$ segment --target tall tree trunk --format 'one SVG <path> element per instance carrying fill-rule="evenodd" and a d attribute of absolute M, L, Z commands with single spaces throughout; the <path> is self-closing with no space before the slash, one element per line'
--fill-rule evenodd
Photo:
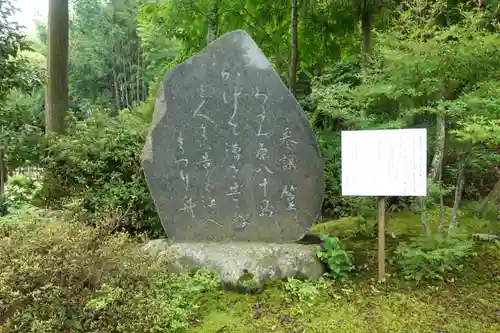
<path fill-rule="evenodd" d="M 148 88 L 146 83 L 145 80 L 142 80 L 141 87 L 142 85 L 142 100 L 145 101 L 147 100 L 148 96 Z"/>
<path fill-rule="evenodd" d="M 136 98 L 138 104 L 141 100 L 141 87 L 140 83 L 141 79 L 141 50 L 139 45 L 139 41 L 138 40 L 136 45 L 137 45 L 136 49 L 137 53 L 137 62 L 135 74 L 136 76 Z"/>
<path fill-rule="evenodd" d="M 362 69 L 366 71 L 366 68 L 369 63 L 369 56 L 371 51 L 371 47 L 372 41 L 371 42 L 372 19 L 371 8 L 369 8 L 367 4 L 368 0 L 363 0 L 361 9 L 361 13 L 360 17 L 361 21 L 362 39 Z M 364 107 L 361 111 L 361 118 L 364 119 L 367 117 L 367 111 Z"/>
<path fill-rule="evenodd" d="M 446 130 L 446 119 L 444 115 L 439 115 L 439 113 L 436 117 L 436 143 L 434 155 L 431 163 L 431 167 L 428 176 L 428 182 L 431 183 L 436 182 L 439 176 L 442 171 L 445 154 Z"/>
<path fill-rule="evenodd" d="M 426 199 L 425 197 L 421 197 L 419 198 L 420 204 L 420 216 L 422 225 L 427 235 L 431 235 L 431 230 L 428 224 L 426 201 Z"/>
<path fill-rule="evenodd" d="M 436 141 L 436 145 L 435 152 L 431 166 L 431 171 L 429 175 L 429 179 L 435 179 L 439 182 L 440 190 L 439 196 L 440 204 L 440 218 L 438 226 L 438 230 L 442 232 L 444 228 L 444 221 L 446 210 L 444 203 L 444 199 L 442 179 L 444 163 L 445 154 L 446 132 L 446 119 L 444 115 L 439 115 L 438 113 L 436 120 L 437 126 Z"/>
<path fill-rule="evenodd" d="M 444 221 L 446 213 L 446 210 L 444 202 L 443 183 L 442 184 L 443 167 L 443 163 L 441 163 L 438 174 L 438 180 L 440 188 L 439 198 L 440 206 L 440 218 L 438 226 L 438 232 L 442 232 L 444 228 Z"/>
<path fill-rule="evenodd" d="M 499 172 L 498 179 L 490 193 L 486 197 L 481 204 L 481 208 L 482 212 L 487 210 L 489 205 L 494 206 L 492 207 L 497 207 L 497 212 L 498 213 L 500 218 L 500 174 Z"/>
<path fill-rule="evenodd" d="M 116 70 L 114 64 L 112 69 L 113 77 L 113 85 L 114 89 L 115 101 L 117 111 L 120 110 L 120 99 L 119 84 Z"/>
<path fill-rule="evenodd" d="M 130 72 L 127 67 L 127 61 L 125 58 L 124 62 L 123 69 L 124 91 L 125 92 L 124 96 L 125 100 L 125 105 L 123 105 L 127 108 L 131 105 L 131 101 L 130 98 L 129 93 L 131 86 L 131 81 L 130 83 L 126 75 L 130 74 Z"/>
<path fill-rule="evenodd" d="M 298 45 L 298 11 L 297 4 L 298 0 L 291 0 L 291 59 L 289 67 L 289 88 L 292 95 L 296 96 L 296 83 L 298 64 L 298 58 L 299 54 Z"/>
<path fill-rule="evenodd" d="M 123 66 L 121 66 L 121 74 L 117 77 L 119 77 L 120 90 L 121 104 L 122 107 L 125 107 L 127 102 L 126 101 L 126 86 L 125 77 L 124 79 L 125 74 L 123 72 Z"/>
<path fill-rule="evenodd" d="M 370 8 L 366 8 L 366 3 L 362 11 L 361 18 L 361 25 L 363 44 L 363 50 L 362 50 L 366 60 L 368 60 L 368 57 L 371 52 L 372 42 L 372 13 Z"/>
<path fill-rule="evenodd" d="M 64 131 L 64 120 L 65 114 L 68 108 L 68 50 L 69 46 L 68 35 L 69 23 L 68 4 L 68 0 L 49 0 L 48 17 L 48 55 L 47 59 L 48 75 L 48 80 L 46 92 L 46 110 L 45 114 L 46 122 L 46 131 L 60 133 Z"/>
<path fill-rule="evenodd" d="M 457 220 L 459 207 L 461 202 L 463 192 L 465 184 L 465 171 L 467 159 L 466 153 L 462 153 L 458 158 L 458 170 L 457 181 L 456 185 L 454 203 L 449 228 L 450 235 L 458 225 Z"/>
<path fill-rule="evenodd" d="M 431 184 L 441 180 L 442 171 L 444 160 L 445 151 L 446 133 L 446 119 L 444 115 L 439 115 L 439 113 L 436 117 L 436 142 L 434 154 L 433 159 L 431 163 L 431 167 L 427 179 L 427 183 Z M 421 222 L 425 229 L 427 234 L 430 234 L 430 229 L 428 223 L 426 205 L 426 199 L 423 197 L 420 198 L 421 214 Z M 440 208 L 442 213 L 443 209 L 444 210 L 442 194 L 440 196 Z M 441 212 L 440 221 L 438 229 L 442 229 L 443 217 Z"/>
<path fill-rule="evenodd" d="M 500 173 L 499 171 L 498 178 L 498 179 L 493 188 L 486 198 L 484 199 L 491 202 L 495 202 L 500 200 Z"/>
<path fill-rule="evenodd" d="M 217 38 L 218 30 L 218 25 L 219 7 L 218 0 L 212 0 L 213 2 L 210 9 L 209 8 L 208 19 L 208 25 L 207 40 L 207 44 L 208 44 L 213 41 Z"/>

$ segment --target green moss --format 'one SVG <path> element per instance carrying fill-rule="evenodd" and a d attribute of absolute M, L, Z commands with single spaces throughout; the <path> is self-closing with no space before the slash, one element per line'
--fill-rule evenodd
<path fill-rule="evenodd" d="M 354 235 L 358 231 L 359 225 L 363 223 L 363 219 L 355 217 L 347 217 L 336 220 L 323 222 L 314 225 L 308 230 L 312 233 L 320 234 L 322 233 L 326 233 L 332 236 L 336 236 L 340 238 L 344 237 L 348 237 Z"/>
<path fill-rule="evenodd" d="M 354 236 L 365 235 L 375 236 L 377 220 L 366 220 L 360 217 L 346 217 L 336 220 L 323 222 L 316 224 L 309 229 L 309 232 L 319 234 L 324 233 L 341 238 L 349 238 Z M 416 235 L 421 235 L 423 231 L 420 215 L 414 212 L 408 211 L 387 213 L 386 230 L 387 234 L 411 236 Z M 479 213 L 469 207 L 477 207 L 470 204 L 461 210 L 458 218 L 460 228 L 469 233 L 500 232 L 500 223 L 496 223 L 486 219 L 481 218 Z M 441 214 L 440 210 L 435 208 L 428 211 L 427 216 L 428 223 L 431 229 L 435 232 L 438 228 Z M 444 218 L 444 225 L 447 227 L 451 218 L 451 208 L 446 208 Z"/>
<path fill-rule="evenodd" d="M 236 297 L 232 293 L 222 294 L 220 298 L 212 300 L 224 305 L 205 313 L 199 325 L 189 331 L 198 333 L 205 332 L 257 333 L 266 332 L 347 332 L 357 333 L 376 332 L 439 332 L 439 330 L 450 332 L 498 332 L 500 328 L 495 312 L 500 304 L 500 300 L 495 295 L 495 289 L 500 286 L 493 283 L 479 288 L 471 283 L 468 287 L 457 285 L 442 286 L 442 289 L 432 291 L 428 288 L 414 289 L 402 291 L 396 289 L 402 287 L 395 284 L 384 287 L 366 282 L 359 282 L 350 287 L 351 293 L 342 292 L 348 287 L 331 282 L 327 286 L 317 287 L 322 290 L 322 295 L 308 310 L 301 313 L 294 311 L 286 291 L 277 284 L 271 286 L 258 296 L 243 295 Z"/>
<path fill-rule="evenodd" d="M 318 298 L 302 307 L 299 300 L 286 291 L 281 282 L 268 285 L 260 295 L 244 295 L 227 292 L 220 293 L 217 297 L 208 296 L 199 325 L 192 328 L 191 332 L 199 333 L 212 332 L 250 333 L 273 332 L 346 332 L 355 333 L 378 332 L 476 332 L 487 333 L 500 332 L 500 324 L 498 312 L 500 308 L 500 246 L 493 244 L 481 244 L 476 249 L 477 255 L 464 263 L 464 276 L 452 283 L 433 285 L 416 285 L 393 278 L 383 285 L 372 282 L 376 269 L 376 233 L 369 237 L 360 237 L 374 231 L 377 223 L 356 218 L 345 218 L 326 222 L 313 226 L 310 231 L 314 233 L 324 232 L 343 238 L 344 242 L 368 265 L 365 272 L 356 276 L 354 281 L 347 285 L 321 280 L 315 285 L 321 294 Z M 388 213 L 387 234 L 396 238 L 388 237 L 388 248 L 394 247 L 402 238 L 422 234 L 420 215 L 409 212 Z M 471 215 L 463 214 L 460 218 L 461 227 L 468 232 L 481 232 L 487 225 L 485 221 Z M 431 227 L 435 230 L 439 222 L 439 211 L 429 211 L 428 216 Z M 445 218 L 446 225 L 450 217 L 449 209 Z M 308 310 L 297 311 L 298 307 Z"/>

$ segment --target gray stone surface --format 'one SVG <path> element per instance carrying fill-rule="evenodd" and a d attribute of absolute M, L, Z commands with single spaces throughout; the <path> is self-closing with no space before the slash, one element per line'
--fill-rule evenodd
<path fill-rule="evenodd" d="M 168 72 L 158 93 L 151 131 L 143 150 L 143 165 L 148 185 L 167 236 L 174 241 L 229 241 L 285 242 L 300 239 L 318 216 L 324 195 L 324 181 L 323 164 L 315 136 L 303 111 L 280 79 L 265 56 L 246 32 L 239 30 L 224 35 L 197 54 Z"/>
<path fill-rule="evenodd" d="M 324 266 L 316 259 L 316 245 L 304 245 L 293 243 L 282 244 L 234 242 L 224 244 L 220 243 L 172 243 L 167 240 L 158 239 L 148 242 L 144 249 L 154 256 L 172 272 L 188 272 L 194 269 L 208 269 L 219 276 L 224 286 L 236 289 L 259 289 L 265 281 L 293 277 L 312 280 L 316 280 L 324 274 Z"/>

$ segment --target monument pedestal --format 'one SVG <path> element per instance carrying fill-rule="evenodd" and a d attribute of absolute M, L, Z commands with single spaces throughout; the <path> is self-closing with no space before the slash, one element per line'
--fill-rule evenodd
<path fill-rule="evenodd" d="M 197 269 L 207 269 L 219 276 L 223 287 L 230 289 L 247 292 L 253 292 L 261 290 L 263 285 L 266 281 L 281 279 L 289 277 L 316 280 L 324 274 L 324 267 L 316 257 L 316 245 L 309 245 L 293 243 L 279 244 L 275 243 L 243 242 L 214 243 L 202 242 L 192 242 L 172 243 L 165 239 L 159 239 L 148 242 L 144 248 L 172 272 L 177 273 L 188 272 Z"/>

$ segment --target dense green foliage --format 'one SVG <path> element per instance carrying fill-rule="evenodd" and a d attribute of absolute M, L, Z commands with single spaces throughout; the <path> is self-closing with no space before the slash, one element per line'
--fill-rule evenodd
<path fill-rule="evenodd" d="M 37 179 L 30 179 L 29 177 L 22 174 L 17 174 L 10 178 L 5 190 L 5 195 L 6 199 L 5 204 L 7 207 L 7 209 L 16 209 L 21 208 L 27 204 L 31 203 L 35 196 L 38 194 L 42 187 L 42 183 Z"/>
<path fill-rule="evenodd" d="M 321 238 L 322 242 L 321 246 L 317 246 L 317 256 L 321 262 L 325 263 L 328 269 L 328 275 L 334 279 L 346 279 L 354 268 L 352 261 L 352 253 L 344 249 L 341 241 L 338 237 L 334 237 L 324 234 Z"/>
<path fill-rule="evenodd" d="M 42 217 L 36 212 L 20 212 L 17 220 L 0 220 L 0 249 L 2 256 L 0 267 L 0 298 L 2 307 L 0 311 L 0 331 L 25 333 L 29 331 L 44 332 L 112 332 L 117 330 L 124 332 L 182 332 L 188 327 L 190 316 L 196 312 L 195 301 L 206 291 L 215 291 L 219 285 L 211 275 L 201 271 L 189 276 L 171 276 L 150 258 L 125 234 L 110 235 L 106 229 L 86 227 L 74 222 Z"/>
<path fill-rule="evenodd" d="M 298 56 L 297 72 L 293 71 L 291 0 L 75 0 L 71 1 L 69 84 L 71 110 L 67 114 L 65 135 L 44 134 L 44 84 L 46 80 L 47 26 L 37 23 L 37 36 L 25 37 L 13 19 L 12 1 L 0 0 L 0 146 L 5 143 L 5 160 L 9 177 L 4 195 L 9 214 L 0 218 L 0 332 L 303 332 L 334 331 L 340 327 L 350 332 L 456 332 L 498 332 L 499 244 L 484 244 L 473 240 L 472 233 L 499 233 L 500 201 L 500 7 L 499 1 L 425 0 L 380 1 L 342 0 L 299 0 L 297 14 Z M 245 29 L 252 35 L 287 85 L 297 77 L 296 97 L 304 108 L 317 135 L 325 163 L 326 189 L 322 218 L 335 220 L 316 224 L 310 231 L 324 235 L 316 253 L 336 282 L 323 279 L 315 283 L 293 279 L 270 286 L 260 298 L 219 291 L 216 279 L 204 271 L 172 276 L 139 249 L 142 234 L 161 238 L 163 233 L 140 166 L 141 150 L 149 127 L 158 84 L 166 71 L 203 48 L 211 38 L 236 29 Z M 392 198 L 387 226 L 389 279 L 382 284 L 371 281 L 375 271 L 376 199 L 342 197 L 340 179 L 340 130 L 391 128 L 426 128 L 428 132 L 429 195 L 425 198 Z M 13 174 L 19 167 L 37 169 L 37 178 Z"/>
<path fill-rule="evenodd" d="M 491 3 L 479 10 L 459 1 L 447 4 L 441 1 L 431 4 L 418 0 L 387 2 L 374 6 L 369 1 L 359 8 L 356 1 L 309 1 L 299 1 L 298 29 L 300 61 L 298 70 L 299 86 L 297 97 L 308 113 L 316 131 L 325 161 L 326 189 L 323 213 L 326 217 L 357 216 L 371 217 L 375 202 L 371 199 L 349 198 L 340 196 L 340 130 L 355 129 L 426 127 L 429 131 L 429 160 L 442 158 L 440 179 L 431 179 L 430 196 L 426 201 L 426 206 L 438 204 L 442 194 L 444 204 L 453 204 L 456 192 L 460 192 L 460 200 L 482 200 L 492 191 L 499 180 L 497 169 L 500 164 L 500 155 L 498 150 L 500 109 L 498 75 L 500 42 L 494 31 L 498 25 L 498 8 Z M 161 0 L 153 2 L 136 0 L 104 1 L 75 0 L 70 27 L 70 92 L 73 115 L 77 122 L 63 138 L 42 139 L 42 117 L 43 93 L 40 89 L 19 91 L 12 85 L 6 105 L 1 111 L 3 134 L 9 138 L 7 157 L 10 168 L 29 165 L 46 167 L 65 184 L 63 193 L 56 194 L 49 188 L 60 188 L 61 183 L 46 187 L 42 194 L 46 203 L 62 196 L 81 199 L 80 211 L 94 213 L 100 207 L 126 215 L 133 211 L 136 218 L 130 218 L 122 225 L 130 229 L 157 228 L 148 193 L 139 171 L 138 156 L 149 122 L 158 81 L 166 70 L 203 47 L 210 27 L 209 13 L 217 11 L 217 34 L 241 28 L 249 31 L 286 81 L 290 64 L 289 1 L 217 1 Z M 359 48 L 370 35 L 356 29 L 358 21 L 365 25 L 366 12 L 371 16 L 371 43 L 369 59 L 360 56 Z M 30 41 L 42 60 L 46 47 L 46 27 L 38 23 L 39 41 Z M 103 119 L 103 112 L 115 117 L 122 108 L 129 108 L 128 113 L 142 115 Z M 32 61 L 31 72 L 44 76 L 40 62 Z M 446 123 L 442 153 L 439 126 L 440 119 Z M 132 203 L 125 203 L 123 199 L 109 199 L 110 192 L 121 198 L 133 197 Z M 115 143 L 107 141 L 116 135 L 124 139 Z M 92 151 L 91 147 L 104 147 L 106 152 Z M 410 200 L 408 206 L 421 209 Z M 463 178 L 465 186 L 457 186 Z"/>
<path fill-rule="evenodd" d="M 463 270 L 463 266 L 460 262 L 460 260 L 469 256 L 472 254 L 473 243 L 467 236 L 463 237 L 444 237 L 438 235 L 433 238 L 422 237 L 414 239 L 409 243 L 402 243 L 396 248 L 394 258 L 396 263 L 401 269 L 404 278 L 419 281 L 424 280 L 445 279 L 450 272 Z"/>
<path fill-rule="evenodd" d="M 81 218 L 90 220 L 101 211 L 115 216 L 119 222 L 118 229 L 124 229 L 130 232 L 147 231 L 152 235 L 161 235 L 161 227 L 146 185 L 140 162 L 140 156 L 148 128 L 148 120 L 145 120 L 142 113 L 123 110 L 115 117 L 111 118 L 104 112 L 96 112 L 92 118 L 69 122 L 70 134 L 63 136 L 52 136 L 45 139 L 40 150 L 44 152 L 42 162 L 46 171 L 46 185 L 40 197 L 48 203 L 55 203 L 67 199 L 78 212 Z"/>

